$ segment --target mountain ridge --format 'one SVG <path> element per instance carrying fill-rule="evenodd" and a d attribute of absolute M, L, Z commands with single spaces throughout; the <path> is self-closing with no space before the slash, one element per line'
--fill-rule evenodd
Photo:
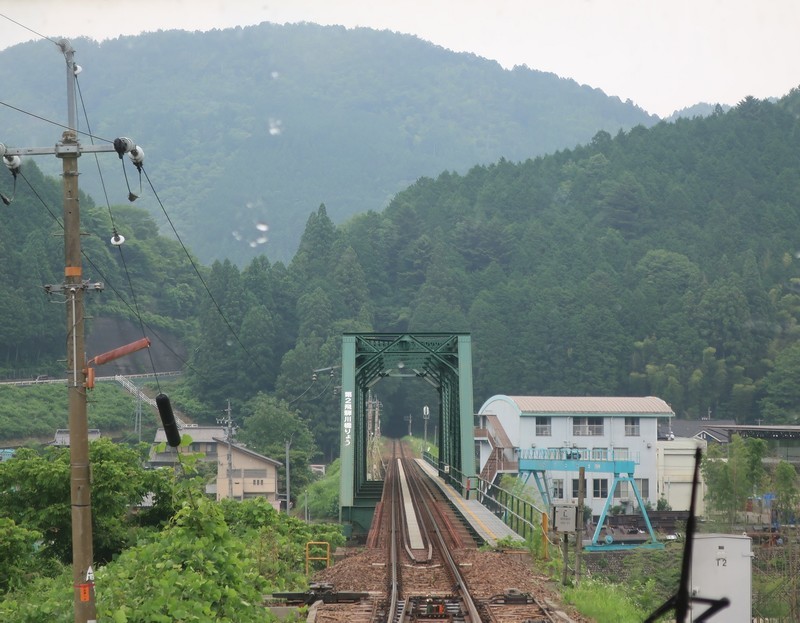
<path fill-rule="evenodd" d="M 489 164 L 503 158 L 520 161 L 589 141 L 599 129 L 613 133 L 639 124 L 654 125 L 658 118 L 631 104 L 570 79 L 520 66 L 509 70 L 473 54 L 452 52 L 411 35 L 368 29 L 303 24 L 263 25 L 203 32 L 163 31 L 96 42 L 85 38 L 72 41 L 80 65 L 80 127 L 86 131 L 83 108 L 88 111 L 92 135 L 108 139 L 129 135 L 145 149 L 147 173 L 179 230 L 203 261 L 227 258 L 241 264 L 264 252 L 273 260 L 287 261 L 293 254 L 307 216 L 323 203 L 337 223 L 356 213 L 383 209 L 396 194 L 422 176 L 435 176 L 446 170 L 465 172 L 475 164 Z M 51 43 L 44 41 L 16 45 L 0 53 L 0 76 L 14 106 L 51 120 L 63 118 L 63 76 Z M 14 110 L 1 109 L 0 124 L 8 130 L 1 140 L 8 145 L 53 144 L 60 132 Z M 95 198 L 104 196 L 93 167 L 82 166 L 82 188 Z M 112 168 L 107 181 L 112 203 L 123 201 L 128 192 Z M 162 230 L 167 226 L 158 203 L 145 193 L 138 202 L 156 216 Z M 40 164 L 47 173 L 55 174 L 56 163 Z M 269 233 L 255 228 L 266 223 Z"/>

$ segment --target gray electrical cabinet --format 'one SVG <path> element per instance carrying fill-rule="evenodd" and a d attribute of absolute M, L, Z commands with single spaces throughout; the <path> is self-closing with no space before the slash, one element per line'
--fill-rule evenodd
<path fill-rule="evenodd" d="M 573 505 L 553 505 L 551 515 L 551 526 L 553 531 L 558 532 L 575 533 L 577 528 L 577 507 Z"/>
<path fill-rule="evenodd" d="M 690 591 L 692 596 L 714 599 L 726 597 L 730 600 L 730 605 L 712 617 L 712 620 L 728 623 L 750 623 L 752 606 L 751 592 L 752 584 L 752 562 L 751 539 L 745 535 L 721 534 L 695 534 L 693 542 L 693 551 L 691 565 Z M 690 622 L 700 616 L 709 606 L 694 603 L 690 612 Z"/>

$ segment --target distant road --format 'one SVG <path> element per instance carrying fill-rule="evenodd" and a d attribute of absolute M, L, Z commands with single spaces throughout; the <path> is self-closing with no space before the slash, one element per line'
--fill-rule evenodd
<path fill-rule="evenodd" d="M 0 385 L 28 386 L 46 384 L 67 384 L 67 378 L 37 377 L 36 379 L 12 380 L 0 381 Z M 169 371 L 163 372 L 128 375 L 121 375 L 128 379 L 149 378 L 168 376 L 180 376 L 183 372 L 179 370 L 177 371 Z M 116 374 L 111 376 L 103 376 L 95 378 L 95 382 L 116 381 Z"/>

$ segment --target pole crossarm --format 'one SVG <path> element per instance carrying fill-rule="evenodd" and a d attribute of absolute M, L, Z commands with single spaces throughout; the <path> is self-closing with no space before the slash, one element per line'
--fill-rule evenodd
<path fill-rule="evenodd" d="M 0 148 L 1 152 L 8 156 L 16 156 L 60 155 L 73 154 L 80 155 L 84 153 L 107 153 L 116 151 L 113 145 L 98 144 L 82 145 L 77 141 L 73 143 L 59 143 L 50 147 L 12 147 L 4 146 Z"/>

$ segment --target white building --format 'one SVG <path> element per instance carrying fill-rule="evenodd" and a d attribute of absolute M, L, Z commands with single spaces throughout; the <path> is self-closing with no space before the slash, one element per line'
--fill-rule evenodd
<path fill-rule="evenodd" d="M 280 462 L 233 443 L 229 444 L 223 439 L 217 438 L 217 446 L 218 466 L 215 486 L 212 490 L 218 501 L 227 498 L 241 500 L 257 497 L 262 497 L 271 503 L 276 510 L 280 510 L 280 502 L 278 492 L 278 468 L 283 467 Z"/>
<path fill-rule="evenodd" d="M 69 429 L 57 429 L 53 440 L 50 445 L 61 447 L 70 447 L 70 433 Z M 92 442 L 101 438 L 101 434 L 99 429 L 90 429 L 87 431 L 88 435 L 88 441 Z"/>
<path fill-rule="evenodd" d="M 152 467 L 174 467 L 178 462 L 178 454 L 192 454 L 201 453 L 205 462 L 217 461 L 218 443 L 217 439 L 225 436 L 225 429 L 221 426 L 206 426 L 192 425 L 180 429 L 180 435 L 190 435 L 192 440 L 190 445 L 182 445 L 177 448 L 167 445 L 167 437 L 163 428 L 158 428 L 150 451 L 149 462 Z"/>
<path fill-rule="evenodd" d="M 657 456 L 658 489 L 659 497 L 663 497 L 672 510 L 686 510 L 690 508 L 695 462 L 695 452 L 699 446 L 705 455 L 707 444 L 703 439 L 675 437 L 673 439 L 661 440 L 656 444 Z M 695 502 L 696 516 L 705 516 L 705 486 L 702 471 L 698 473 L 699 487 Z"/>
<path fill-rule="evenodd" d="M 482 478 L 492 481 L 497 473 L 504 471 L 516 473 L 518 457 L 530 455 L 532 450 L 553 451 L 549 456 L 564 457 L 569 449 L 569 456 L 600 461 L 626 460 L 635 462 L 633 478 L 641 497 L 655 507 L 658 500 L 658 466 L 656 449 L 659 418 L 671 418 L 675 415 L 667 403 L 657 397 L 572 397 L 495 395 L 480 407 L 476 441 Z M 555 504 L 576 501 L 578 494 L 578 472 L 558 467 L 559 461 L 555 461 L 546 476 L 551 501 Z M 585 475 L 585 502 L 596 516 L 601 513 L 614 479 L 614 473 L 586 470 Z M 613 494 L 613 504 L 626 506 L 629 512 L 636 503 L 628 482 L 621 482 Z"/>
<path fill-rule="evenodd" d="M 278 487 L 278 470 L 283 464 L 276 460 L 259 454 L 239 444 L 226 442 L 225 428 L 221 426 L 201 426 L 193 425 L 181 429 L 181 435 L 189 435 L 192 443 L 175 448 L 166 444 L 166 435 L 163 427 L 157 430 L 154 442 L 151 448 L 149 462 L 152 467 L 175 467 L 178 463 L 179 455 L 200 454 L 203 462 L 215 462 L 217 466 L 217 475 L 214 481 L 206 485 L 206 493 L 216 499 L 231 498 L 240 500 L 255 497 L 264 497 L 278 510 L 280 506 Z"/>

